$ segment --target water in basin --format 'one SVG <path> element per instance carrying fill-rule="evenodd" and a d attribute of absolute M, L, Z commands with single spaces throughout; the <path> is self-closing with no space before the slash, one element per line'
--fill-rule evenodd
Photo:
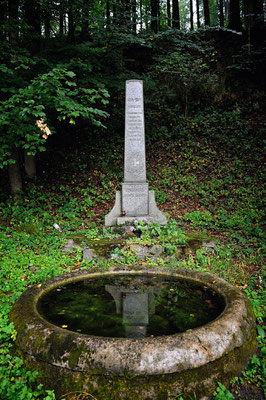
<path fill-rule="evenodd" d="M 141 338 L 175 334 L 202 326 L 217 318 L 225 308 L 224 298 L 211 288 L 188 280 L 165 277 L 156 275 L 138 275 L 109 275 L 105 277 L 85 279 L 59 286 L 42 296 L 38 301 L 37 308 L 41 316 L 50 322 L 58 326 L 72 331 L 95 336 Z"/>

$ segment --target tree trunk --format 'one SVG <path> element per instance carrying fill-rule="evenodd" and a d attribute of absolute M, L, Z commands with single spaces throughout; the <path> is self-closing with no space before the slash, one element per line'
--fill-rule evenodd
<path fill-rule="evenodd" d="M 75 43 L 75 38 L 74 29 L 75 31 L 74 24 L 73 12 L 71 0 L 69 1 L 68 10 L 68 41 L 71 43 Z"/>
<path fill-rule="evenodd" d="M 27 175 L 30 179 L 35 179 L 36 177 L 36 169 L 35 156 L 27 154 L 27 152 L 25 149 L 24 154 L 24 165 L 25 171 Z"/>
<path fill-rule="evenodd" d="M 264 15 L 263 10 L 263 0 L 244 0 L 245 28 L 248 32 L 248 37 L 249 53 L 251 49 L 251 41 L 253 45 L 260 43 L 264 36 L 263 33 L 264 23 L 263 19 Z"/>
<path fill-rule="evenodd" d="M 200 26 L 200 19 L 199 4 L 199 0 L 196 0 L 196 6 L 197 20 L 197 27 L 199 30 Z"/>
<path fill-rule="evenodd" d="M 151 30 L 155 33 L 159 32 L 158 31 L 158 22 L 157 20 L 158 12 L 157 8 L 158 4 L 157 0 L 151 0 Z"/>
<path fill-rule="evenodd" d="M 61 0 L 60 3 L 60 7 L 59 24 L 59 33 L 62 37 L 64 33 L 64 22 L 65 16 L 64 12 L 63 1 Z"/>
<path fill-rule="evenodd" d="M 206 26 L 210 26 L 210 20 L 209 5 L 209 1 L 207 0 L 203 0 L 204 16 L 204 25 Z"/>
<path fill-rule="evenodd" d="M 229 9 L 229 20 L 228 27 L 226 28 L 242 32 L 243 30 L 240 17 L 240 0 L 230 0 Z"/>
<path fill-rule="evenodd" d="M 193 0 L 190 0 L 190 30 L 192 31 L 194 29 L 193 18 Z"/>
<path fill-rule="evenodd" d="M 224 4 L 223 0 L 219 0 L 219 19 L 220 27 L 224 27 Z"/>
<path fill-rule="evenodd" d="M 86 2 L 83 7 L 82 10 L 82 19 L 81 23 L 82 27 L 81 34 L 80 36 L 83 41 L 87 41 L 89 38 L 89 21 L 90 11 L 88 2 Z"/>
<path fill-rule="evenodd" d="M 139 4 L 140 14 L 140 31 L 142 31 L 143 27 L 143 4 L 142 0 L 140 0 Z"/>
<path fill-rule="evenodd" d="M 130 0 L 122 0 L 119 2 L 117 2 L 118 6 L 116 4 L 117 12 L 117 24 L 123 32 L 127 33 L 131 28 L 132 5 Z"/>
<path fill-rule="evenodd" d="M 229 18 L 229 1 L 231 0 L 224 0 L 225 16 L 225 18 L 228 22 Z"/>
<path fill-rule="evenodd" d="M 0 39 L 6 40 L 7 39 L 6 30 L 4 26 L 5 26 L 5 22 L 7 21 L 8 16 L 7 9 L 7 5 L 5 0 L 0 0 Z"/>
<path fill-rule="evenodd" d="M 250 56 L 251 52 L 251 24 L 252 18 L 251 20 L 251 15 L 253 15 L 253 1 L 251 0 L 244 0 L 244 27 L 247 31 L 248 35 L 248 53 Z"/>
<path fill-rule="evenodd" d="M 160 21 L 161 23 L 160 18 L 160 0 L 157 0 L 157 21 L 158 31 L 160 31 Z"/>
<path fill-rule="evenodd" d="M 117 5 L 115 0 L 113 0 L 112 3 L 113 17 L 112 17 L 114 25 L 117 25 L 118 16 L 117 13 Z"/>
<path fill-rule="evenodd" d="M 253 30 L 256 37 L 261 33 L 264 27 L 264 15 L 263 4 L 263 0 L 255 0 L 253 1 L 254 7 L 254 17 Z M 260 40 L 263 40 L 261 36 Z"/>
<path fill-rule="evenodd" d="M 137 9 L 136 0 L 132 0 L 132 30 L 135 34 L 137 31 L 137 15 L 136 11 Z"/>
<path fill-rule="evenodd" d="M 108 28 L 110 25 L 110 0 L 106 0 L 106 24 Z"/>
<path fill-rule="evenodd" d="M 24 38 L 26 47 L 34 54 L 40 51 L 41 37 L 41 25 L 40 2 L 37 0 L 24 0 L 24 20 L 28 27 L 27 31 Z"/>
<path fill-rule="evenodd" d="M 143 14 L 145 30 L 148 31 L 148 28 L 150 24 L 150 18 L 149 20 L 150 11 L 150 7 L 146 1 L 143 6 L 144 6 L 144 9 Z"/>
<path fill-rule="evenodd" d="M 14 165 L 13 163 L 8 165 L 8 170 L 9 180 L 11 188 L 11 192 L 17 197 L 18 196 L 18 192 L 22 191 L 22 182 L 19 164 L 19 156 L 18 149 L 14 148 L 12 152 L 12 157 L 15 161 Z"/>
<path fill-rule="evenodd" d="M 167 0 L 167 15 L 168 27 L 171 27 L 171 7 L 170 0 Z"/>
<path fill-rule="evenodd" d="M 50 16 L 49 12 L 47 12 L 45 11 L 44 15 L 45 31 L 45 39 L 50 39 L 50 30 L 51 26 L 50 21 Z"/>
<path fill-rule="evenodd" d="M 9 42 L 12 43 L 17 42 L 18 38 L 18 14 L 19 0 L 9 0 L 8 3 L 8 18 L 9 22 L 8 27 L 8 34 Z M 3 7 L 2 5 L 1 8 Z"/>
<path fill-rule="evenodd" d="M 179 1 L 177 0 L 173 0 L 172 4 L 173 8 L 172 19 L 172 24 L 173 28 L 180 29 L 180 24 L 179 7 Z"/>

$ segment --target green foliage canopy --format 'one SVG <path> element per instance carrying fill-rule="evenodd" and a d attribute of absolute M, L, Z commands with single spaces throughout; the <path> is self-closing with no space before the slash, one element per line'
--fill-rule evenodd
<path fill-rule="evenodd" d="M 54 124 L 54 120 L 58 119 L 59 121 L 66 120 L 71 124 L 75 124 L 76 118 L 82 118 L 88 120 L 94 125 L 104 127 L 100 119 L 108 117 L 108 113 L 98 108 L 98 104 L 107 105 L 109 94 L 105 88 L 99 85 L 97 89 L 91 88 L 80 87 L 74 79 L 75 73 L 62 68 L 55 68 L 47 73 L 39 75 L 31 81 L 29 85 L 24 88 L 20 88 L 17 93 L 0 103 L 0 124 L 2 132 L 0 139 L 1 150 L 0 151 L 0 167 L 14 163 L 12 156 L 12 150 L 14 147 L 25 149 L 28 154 L 35 155 L 37 152 L 45 150 L 45 143 L 49 134 L 55 131 Z"/>

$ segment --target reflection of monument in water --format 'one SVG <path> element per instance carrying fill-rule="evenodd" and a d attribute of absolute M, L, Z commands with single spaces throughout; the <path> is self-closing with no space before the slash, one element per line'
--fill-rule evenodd
<path fill-rule="evenodd" d="M 138 289 L 133 286 L 129 288 L 129 287 L 106 285 L 105 290 L 111 294 L 115 301 L 116 307 L 116 311 L 118 314 L 122 314 L 123 322 L 125 326 L 125 337 L 132 338 L 138 338 L 145 337 L 147 333 L 147 326 L 149 323 L 149 314 L 155 314 L 154 292 L 158 293 L 160 289 L 152 287 L 143 289 Z"/>

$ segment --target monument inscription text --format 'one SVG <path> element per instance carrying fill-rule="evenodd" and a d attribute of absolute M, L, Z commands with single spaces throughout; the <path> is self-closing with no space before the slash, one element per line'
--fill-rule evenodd
<path fill-rule="evenodd" d="M 125 109 L 125 139 L 124 162 L 124 181 L 122 184 L 122 190 L 116 192 L 116 199 L 114 207 L 105 217 L 105 226 L 123 225 L 127 224 L 140 216 L 146 216 L 151 221 L 165 225 L 167 221 L 166 217 L 158 208 L 156 204 L 154 191 L 149 189 L 149 185 L 146 181 L 145 135 L 144 112 L 143 89 L 143 82 L 140 80 L 127 80 L 126 84 Z"/>
<path fill-rule="evenodd" d="M 144 122 L 143 89 L 143 81 L 131 80 L 126 82 L 126 95 L 125 118 L 125 157 L 124 182 L 122 185 L 122 208 L 127 216 L 148 215 L 148 208 L 149 190 L 146 181 L 145 139 Z"/>
<path fill-rule="evenodd" d="M 146 182 L 146 168 L 145 151 L 144 128 L 144 118 L 143 95 L 143 86 L 142 81 L 134 81 L 126 81 L 126 102 L 125 125 L 125 167 L 124 178 L 125 182 Z"/>

